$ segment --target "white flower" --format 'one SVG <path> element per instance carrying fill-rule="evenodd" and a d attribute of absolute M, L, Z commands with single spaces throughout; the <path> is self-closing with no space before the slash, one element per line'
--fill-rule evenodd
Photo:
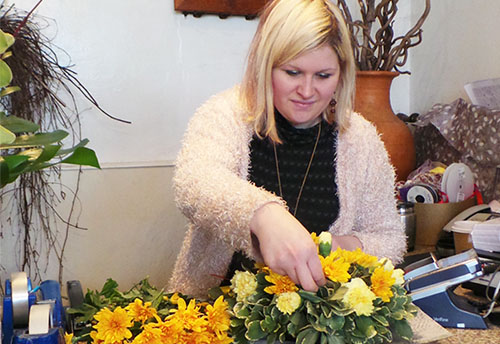
<path fill-rule="evenodd" d="M 257 286 L 257 280 L 255 275 L 247 271 L 236 271 L 231 281 L 231 289 L 236 293 L 237 297 L 237 301 L 245 301 L 247 297 L 255 293 Z"/>
<path fill-rule="evenodd" d="M 363 315 L 367 316 L 371 315 L 374 309 L 373 302 L 376 298 L 376 296 L 361 278 L 354 278 L 349 282 L 343 285 L 348 288 L 348 289 L 342 300 L 344 304 L 353 309 L 358 316 Z"/>
<path fill-rule="evenodd" d="M 287 292 L 280 294 L 277 299 L 277 307 L 282 313 L 291 315 L 292 313 L 300 307 L 301 303 L 301 298 L 299 294 L 295 292 Z"/>

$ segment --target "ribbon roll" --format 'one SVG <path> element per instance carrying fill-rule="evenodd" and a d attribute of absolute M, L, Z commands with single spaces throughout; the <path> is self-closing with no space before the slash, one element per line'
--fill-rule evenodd
<path fill-rule="evenodd" d="M 12 304 L 13 316 L 13 324 L 15 328 L 24 327 L 28 324 L 29 304 L 28 281 L 27 274 L 24 272 L 11 273 Z"/>
<path fill-rule="evenodd" d="M 52 312 L 52 305 L 48 303 L 46 304 L 38 304 L 31 306 L 29 314 L 29 320 L 28 331 L 29 335 L 39 335 L 48 333 L 51 326 Z"/>

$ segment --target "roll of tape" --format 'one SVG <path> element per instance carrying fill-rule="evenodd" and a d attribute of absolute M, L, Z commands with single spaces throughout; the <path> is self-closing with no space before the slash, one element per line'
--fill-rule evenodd
<path fill-rule="evenodd" d="M 38 304 L 31 306 L 29 314 L 29 320 L 28 331 L 29 335 L 39 335 L 48 333 L 51 327 L 52 311 L 52 305 L 47 303 L 48 304 Z"/>
<path fill-rule="evenodd" d="M 438 201 L 437 194 L 433 189 L 426 185 L 415 185 L 410 188 L 407 193 L 407 201 L 414 203 L 434 203 Z"/>
<path fill-rule="evenodd" d="M 27 274 L 24 272 L 11 273 L 12 304 L 13 314 L 13 323 L 14 327 L 24 327 L 28 324 L 29 316 L 29 302 L 28 281 Z"/>

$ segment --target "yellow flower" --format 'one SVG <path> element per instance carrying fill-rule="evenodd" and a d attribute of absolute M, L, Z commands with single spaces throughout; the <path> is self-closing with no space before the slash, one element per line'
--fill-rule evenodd
<path fill-rule="evenodd" d="M 206 312 L 208 323 L 208 327 L 216 334 L 217 338 L 222 338 L 227 335 L 227 331 L 229 330 L 230 326 L 230 315 L 228 311 L 228 304 L 221 295 L 214 303 L 212 307 L 210 304 L 206 306 Z"/>
<path fill-rule="evenodd" d="M 142 331 L 136 336 L 132 342 L 132 344 L 163 344 L 162 337 L 162 331 L 158 327 L 158 323 L 149 323 L 144 325 Z"/>
<path fill-rule="evenodd" d="M 311 232 L 311 237 L 313 241 L 316 245 L 319 245 L 319 238 L 315 232 L 313 232 L 312 234 Z"/>
<path fill-rule="evenodd" d="M 354 278 L 349 282 L 344 285 L 348 289 L 343 298 L 343 303 L 350 308 L 353 309 L 358 316 L 363 315 L 370 316 L 374 309 L 373 302 L 376 298 L 376 296 L 369 288 L 361 278 Z"/>
<path fill-rule="evenodd" d="M 220 288 L 222 293 L 225 295 L 227 295 L 230 291 L 230 286 L 221 286 Z"/>
<path fill-rule="evenodd" d="M 277 302 L 277 307 L 282 313 L 290 315 L 301 306 L 301 298 L 299 294 L 295 292 L 284 292 L 279 295 L 276 302 Z"/>
<path fill-rule="evenodd" d="M 395 280 L 392 276 L 393 271 L 386 270 L 383 266 L 375 269 L 371 277 L 371 288 L 375 295 L 381 298 L 385 302 L 389 302 L 393 295 L 391 288 L 393 284 L 394 286 Z"/>
<path fill-rule="evenodd" d="M 403 285 L 405 281 L 404 278 L 404 271 L 401 269 L 394 269 L 392 273 L 392 276 L 395 280 L 395 285 Z"/>
<path fill-rule="evenodd" d="M 143 300 L 136 298 L 133 303 L 130 303 L 125 309 L 133 319 L 135 321 L 144 323 L 149 319 L 154 317 L 157 312 L 155 308 L 151 307 L 151 302 L 147 302 L 143 304 Z"/>
<path fill-rule="evenodd" d="M 97 331 L 96 336 L 96 340 L 102 340 L 102 344 L 112 344 L 132 337 L 132 332 L 128 329 L 133 326 L 132 319 L 123 308 L 117 307 L 113 312 L 106 308 L 101 309 L 94 317 L 98 322 L 97 324 L 93 326 Z"/>
<path fill-rule="evenodd" d="M 288 276 L 284 276 L 276 273 L 269 269 L 269 275 L 266 275 L 265 278 L 268 282 L 274 284 L 265 288 L 264 287 L 264 291 L 269 294 L 274 294 L 279 295 L 286 292 L 293 292 L 298 290 L 298 288 L 292 280 Z"/>
<path fill-rule="evenodd" d="M 178 304 L 178 301 L 180 297 L 178 294 L 179 293 L 174 293 L 170 298 L 170 303 L 176 305 Z M 168 296 L 167 299 L 168 301 Z"/>
<path fill-rule="evenodd" d="M 73 333 L 65 333 L 64 336 L 65 344 L 71 344 L 72 342 L 73 337 Z"/>
<path fill-rule="evenodd" d="M 370 268 L 378 266 L 379 262 L 377 257 L 365 253 L 359 248 L 353 251 L 349 251 L 338 248 L 335 254 L 344 258 L 348 262 L 352 264 L 357 264 L 366 268 Z"/>
<path fill-rule="evenodd" d="M 247 297 L 248 297 L 255 293 L 257 286 L 257 280 L 255 275 L 247 271 L 236 271 L 231 281 L 231 289 L 235 292 L 237 297 L 237 301 L 245 301 Z"/>
<path fill-rule="evenodd" d="M 171 322 L 178 327 L 184 329 L 196 332 L 201 332 L 206 325 L 206 320 L 199 311 L 200 307 L 196 305 L 196 301 L 192 298 L 187 306 L 184 298 L 178 298 L 178 309 L 171 310 L 172 314 L 167 317 L 166 320 Z"/>
<path fill-rule="evenodd" d="M 323 268 L 324 273 L 327 278 L 334 282 L 338 282 L 343 283 L 347 282 L 351 277 L 348 271 L 350 267 L 350 263 L 345 261 L 345 259 L 341 257 L 336 257 L 335 253 L 325 257 L 319 256 L 321 264 Z"/>
<path fill-rule="evenodd" d="M 392 276 L 395 280 L 395 285 L 400 285 L 404 284 L 404 271 L 401 269 L 395 269 L 394 266 L 390 260 L 386 259 L 383 263 L 385 270 L 390 271 L 392 272 Z"/>

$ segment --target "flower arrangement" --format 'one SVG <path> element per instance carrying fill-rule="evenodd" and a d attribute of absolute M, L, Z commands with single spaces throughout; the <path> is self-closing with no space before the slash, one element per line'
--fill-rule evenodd
<path fill-rule="evenodd" d="M 248 343 L 267 338 L 267 343 L 291 341 L 298 343 L 377 343 L 392 342 L 395 335 L 405 340 L 410 340 L 413 334 L 407 320 L 412 318 L 417 312 L 417 307 L 412 304 L 403 287 L 403 271 L 395 268 L 388 259 L 382 259 L 366 254 L 359 249 L 355 251 L 337 250 L 331 252 L 331 235 L 325 231 L 320 237 L 312 236 L 318 245 L 319 255 L 327 281 L 316 293 L 305 291 L 291 281 L 288 277 L 277 274 L 265 266 L 257 266 L 255 271 L 237 271 L 231 281 L 231 285 L 225 297 L 232 310 L 231 333 L 235 343 Z"/>
<path fill-rule="evenodd" d="M 234 341 L 229 337 L 230 315 L 226 301 L 221 296 L 211 303 L 193 299 L 177 293 L 166 293 L 151 286 L 146 278 L 127 292 L 123 293 L 118 290 L 118 284 L 110 278 L 105 284 L 100 292 L 88 291 L 82 306 L 77 308 L 71 308 L 67 311 L 74 320 L 74 333 L 65 335 L 66 344 L 75 343 L 117 344 L 132 343 L 136 344 L 189 343 L 228 344 Z"/>
<path fill-rule="evenodd" d="M 178 293 L 167 294 L 151 286 L 146 278 L 126 293 L 118 291 L 116 282 L 109 279 L 100 292 L 87 292 L 84 303 L 80 308 L 67 310 L 74 319 L 76 332 L 66 335 L 66 343 L 88 343 L 109 344 L 202 343 L 213 344 L 250 343 L 265 340 L 269 343 L 282 342 L 335 344 L 346 343 L 381 343 L 392 342 L 395 337 L 410 341 L 413 334 L 408 322 L 417 312 L 418 308 L 412 304 L 403 287 L 403 271 L 395 268 L 389 260 L 369 255 L 361 251 L 331 250 L 331 235 L 326 231 L 319 236 L 312 235 L 318 246 L 318 254 L 328 282 L 315 293 L 303 290 L 286 276 L 279 275 L 266 266 L 258 265 L 251 271 L 237 271 L 231 280 L 231 286 L 213 288 L 208 293 L 212 302 L 193 299 Z"/>

